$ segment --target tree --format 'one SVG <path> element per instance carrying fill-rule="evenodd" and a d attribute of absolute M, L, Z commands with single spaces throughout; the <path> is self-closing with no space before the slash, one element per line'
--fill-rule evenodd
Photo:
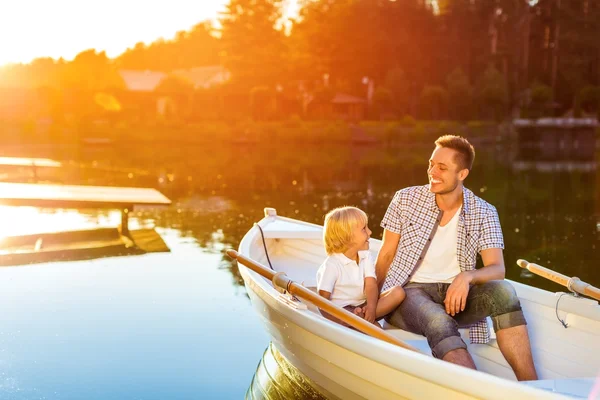
<path fill-rule="evenodd" d="M 156 92 L 169 95 L 189 95 L 193 93 L 194 89 L 193 83 L 187 79 L 181 76 L 173 74 L 164 77 L 155 89 Z"/>
<path fill-rule="evenodd" d="M 389 89 L 393 100 L 393 108 L 399 116 L 404 115 L 408 113 L 410 94 L 410 86 L 405 74 L 401 68 L 396 67 L 389 70 L 386 75 L 384 83 L 384 86 Z"/>
<path fill-rule="evenodd" d="M 534 82 L 531 89 L 531 102 L 530 106 L 532 113 L 531 117 L 538 117 L 544 115 L 547 108 L 551 102 L 553 97 L 552 88 L 549 86 L 538 82 Z"/>
<path fill-rule="evenodd" d="M 576 106 L 575 111 L 576 117 L 581 117 L 581 111 L 585 111 L 588 113 L 596 113 L 599 119 L 600 117 L 600 86 L 596 86 L 588 85 L 581 90 L 577 95 L 575 101 Z"/>
<path fill-rule="evenodd" d="M 393 104 L 393 98 L 392 93 L 389 89 L 379 86 L 375 91 L 373 97 L 373 104 L 375 111 L 380 118 L 383 118 L 385 114 L 391 112 Z"/>
<path fill-rule="evenodd" d="M 246 87 L 261 86 L 265 85 L 273 87 L 285 74 L 284 49 L 283 32 L 277 29 L 276 24 L 282 16 L 281 0 L 231 0 L 221 18 L 221 34 L 222 56 L 223 65 L 231 72 L 233 83 Z"/>
<path fill-rule="evenodd" d="M 275 109 L 275 95 L 274 91 L 264 86 L 260 86 L 258 87 L 254 87 L 250 92 L 250 100 L 251 104 L 252 115 L 255 120 L 264 120 L 268 119 L 270 115 L 272 115 Z"/>
<path fill-rule="evenodd" d="M 488 117 L 491 116 L 492 118 L 497 120 L 502 119 L 505 114 L 508 103 L 508 88 L 504 75 L 497 70 L 493 64 L 490 64 L 478 81 L 477 90 L 477 97 L 483 107 L 484 116 Z"/>
<path fill-rule="evenodd" d="M 98 53 L 95 49 L 90 49 L 77 54 L 73 61 L 67 64 L 62 69 L 61 80 L 63 85 L 68 88 L 84 90 L 85 91 L 100 91 L 109 89 L 124 88 L 124 82 L 117 72 L 115 67 L 104 51 Z"/>
<path fill-rule="evenodd" d="M 205 21 L 197 24 L 189 30 L 177 32 L 176 36 L 170 40 L 159 39 L 148 45 L 141 42 L 137 43 L 133 48 L 129 48 L 115 60 L 119 68 L 128 69 L 154 70 L 168 72 L 178 69 L 187 69 L 195 67 L 219 64 L 220 41 L 214 34 L 214 30 L 210 22 Z"/>
<path fill-rule="evenodd" d="M 464 121 L 469 119 L 473 114 L 472 102 L 473 88 L 469 83 L 468 78 L 461 68 L 457 68 L 450 74 L 449 74 L 446 80 L 449 98 L 450 117 Z"/>
<path fill-rule="evenodd" d="M 426 86 L 423 90 L 421 96 L 420 109 L 422 110 L 422 114 L 430 117 L 433 119 L 437 119 L 441 118 L 447 106 L 448 98 L 448 92 L 440 86 Z"/>

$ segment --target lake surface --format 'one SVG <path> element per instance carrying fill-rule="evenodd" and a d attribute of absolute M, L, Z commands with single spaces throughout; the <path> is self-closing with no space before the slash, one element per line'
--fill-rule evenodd
<path fill-rule="evenodd" d="M 324 214 L 334 206 L 357 205 L 369 214 L 373 237 L 381 238 L 380 221 L 395 191 L 406 186 L 425 184 L 427 162 L 433 147 L 429 145 L 390 149 L 378 147 L 298 147 L 291 149 L 259 147 L 227 148 L 157 146 L 153 148 L 6 148 L 2 156 L 46 157 L 64 161 L 62 169 L 37 170 L 37 179 L 85 184 L 155 187 L 174 201 L 169 209 L 142 208 L 133 212 L 133 225 L 155 225 L 170 247 L 172 252 L 84 261 L 0 268 L 0 300 L 4 306 L 0 318 L 0 399 L 146 399 L 243 398 L 269 341 L 249 302 L 236 266 L 223 253 L 224 248 L 236 248 L 243 234 L 263 215 L 263 207 L 275 207 L 280 215 L 321 223 Z M 520 257 L 600 286 L 600 175 L 596 172 L 566 172 L 514 171 L 510 155 L 513 149 L 495 145 L 477 148 L 476 164 L 465 185 L 498 208 L 505 238 L 507 277 L 556 292 L 563 288 L 525 273 L 514 264 Z M 78 213 L 19 210 L 28 216 L 23 224 L 4 224 L 0 234 L 33 230 L 35 223 L 43 220 L 46 226 L 118 225 L 118 213 Z M 26 169 L 8 172 L 22 180 L 33 179 Z M 3 216 L 16 214 L 5 210 Z"/>

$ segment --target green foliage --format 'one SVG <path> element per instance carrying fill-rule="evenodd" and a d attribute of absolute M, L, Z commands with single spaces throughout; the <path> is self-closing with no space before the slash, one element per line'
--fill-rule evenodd
<path fill-rule="evenodd" d="M 474 114 L 472 105 L 473 89 L 469 83 L 468 78 L 462 69 L 456 68 L 450 73 L 446 79 L 446 83 L 448 91 L 450 113 L 451 117 L 464 121 Z"/>
<path fill-rule="evenodd" d="M 534 107 L 542 107 L 546 105 L 551 101 L 553 96 L 552 92 L 552 88 L 546 85 L 542 84 L 536 81 L 531 88 L 531 102 Z"/>
<path fill-rule="evenodd" d="M 599 108 L 589 95 L 580 98 L 579 91 L 600 81 L 600 71 L 597 58 L 600 50 L 600 7 L 583 7 L 581 1 L 543 1 L 533 2 L 508 0 L 486 1 L 447 0 L 434 2 L 419 0 L 354 0 L 324 1 L 302 0 L 300 15 L 288 31 L 283 28 L 282 0 L 230 0 L 216 26 L 204 20 L 169 39 L 160 39 L 150 44 L 138 43 L 113 60 L 97 50 L 85 50 L 72 61 L 43 58 L 28 64 L 0 68 L 0 88 L 33 89 L 46 86 L 60 91 L 55 97 L 64 99 L 51 105 L 61 119 L 77 118 L 97 112 L 90 104 L 99 91 L 114 96 L 123 106 L 122 115 L 137 113 L 139 121 L 154 117 L 149 110 L 157 110 L 150 95 L 127 93 L 118 70 L 151 70 L 173 75 L 179 70 L 203 66 L 223 66 L 231 73 L 232 81 L 218 91 L 196 90 L 193 96 L 194 106 L 186 105 L 185 122 L 192 123 L 202 119 L 241 120 L 260 113 L 260 118 L 285 119 L 294 114 L 303 114 L 306 97 L 325 102 L 339 91 L 364 97 L 367 87 L 362 83 L 365 76 L 379 88 L 374 97 L 376 115 L 418 115 L 425 118 L 462 120 L 480 118 L 500 120 L 508 116 L 516 100 L 530 87 L 533 103 L 524 112 L 531 115 L 547 110 L 548 89 L 531 83 L 539 77 L 553 82 L 552 100 L 565 111 L 574 103 L 575 114 L 595 112 Z M 284 92 L 278 92 L 273 106 L 251 107 L 250 90 L 254 87 L 273 87 L 284 86 Z M 20 118 L 36 110 L 45 116 L 47 107 L 25 101 L 16 113 L 13 104 L 0 109 L 0 117 Z M 173 91 L 187 92 L 186 85 L 171 84 Z M 68 100 L 75 91 L 82 100 Z M 447 95 L 432 87 L 443 87 Z M 20 97 L 12 92 L 9 97 Z"/>
<path fill-rule="evenodd" d="M 406 115 L 401 119 L 400 123 L 401 125 L 406 126 L 412 127 L 416 125 L 416 120 L 410 115 Z"/>
<path fill-rule="evenodd" d="M 281 0 L 230 0 L 225 12 L 221 16 L 220 22 L 222 26 L 221 35 L 222 63 L 231 72 L 233 81 L 241 86 L 250 87 L 257 85 L 275 86 L 285 74 L 284 49 L 284 33 L 276 28 L 276 24 L 282 16 Z"/>
<path fill-rule="evenodd" d="M 409 83 L 403 70 L 397 67 L 389 70 L 385 77 L 384 86 L 389 89 L 393 99 L 394 105 L 394 110 L 399 116 L 406 112 L 409 98 Z"/>
<path fill-rule="evenodd" d="M 373 98 L 373 104 L 375 111 L 379 117 L 383 117 L 384 115 L 392 110 L 393 102 L 393 97 L 392 93 L 389 89 L 380 86 L 374 91 Z"/>
<path fill-rule="evenodd" d="M 577 102 L 583 110 L 585 110 L 588 112 L 596 112 L 600 110 L 600 86 L 596 86 L 588 85 L 579 92 L 577 96 Z"/>
<path fill-rule="evenodd" d="M 184 77 L 173 74 L 170 74 L 163 79 L 154 90 L 158 93 L 168 94 L 187 95 L 191 94 L 194 90 L 194 86 L 192 82 Z"/>
<path fill-rule="evenodd" d="M 168 72 L 179 69 L 187 69 L 195 67 L 219 64 L 220 41 L 213 33 L 213 28 L 211 22 L 205 21 L 197 24 L 188 31 L 179 31 L 172 40 L 160 39 L 148 45 L 141 42 L 137 43 L 133 48 L 129 48 L 115 60 L 119 68 L 139 70 L 150 70 Z"/>
<path fill-rule="evenodd" d="M 274 91 L 265 86 L 253 87 L 250 92 L 250 96 L 252 115 L 256 120 L 263 120 L 268 119 L 270 115 L 274 112 L 275 102 L 275 96 Z"/>
<path fill-rule="evenodd" d="M 448 101 L 448 93 L 442 86 L 426 86 L 421 93 L 421 110 L 423 114 L 429 116 L 434 119 L 438 119 L 446 109 Z"/>
<path fill-rule="evenodd" d="M 490 64 L 478 81 L 477 90 L 477 96 L 484 108 L 484 115 L 489 116 L 497 120 L 502 119 L 506 111 L 506 108 L 508 104 L 508 88 L 506 80 L 503 74 L 498 71 L 492 64 Z"/>

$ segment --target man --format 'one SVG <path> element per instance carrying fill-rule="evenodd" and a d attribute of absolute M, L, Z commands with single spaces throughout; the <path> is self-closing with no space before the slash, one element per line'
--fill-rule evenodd
<path fill-rule="evenodd" d="M 406 300 L 387 318 L 388 322 L 405 330 L 426 336 L 434 357 L 474 369 L 475 365 L 457 329 L 469 325 L 471 343 L 489 343 L 489 332 L 485 317 L 491 316 L 499 348 L 519 380 L 537 380 L 537 375 L 533 362 L 526 324 L 518 298 L 512 286 L 505 279 L 505 269 L 502 250 L 504 246 L 502 233 L 496 209 L 463 186 L 473 164 L 475 153 L 473 146 L 465 139 L 457 136 L 448 135 L 438 138 L 428 168 L 429 185 L 411 187 L 398 191 L 391 202 L 381 225 L 384 229 L 382 246 L 377 258 L 376 269 L 379 287 L 405 286 Z M 484 267 L 475 270 L 477 254 L 481 255 Z"/>

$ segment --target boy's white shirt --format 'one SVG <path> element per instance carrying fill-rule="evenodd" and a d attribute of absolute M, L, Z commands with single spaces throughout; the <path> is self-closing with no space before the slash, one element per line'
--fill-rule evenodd
<path fill-rule="evenodd" d="M 329 255 L 317 271 L 317 290 L 323 290 L 331 293 L 331 301 L 339 306 L 344 307 L 349 305 L 356 306 L 363 304 L 366 300 L 366 294 L 364 288 L 364 278 L 369 277 L 376 278 L 375 270 L 375 266 L 369 250 L 358 251 L 359 262 L 358 264 L 341 253 L 337 253 Z"/>

